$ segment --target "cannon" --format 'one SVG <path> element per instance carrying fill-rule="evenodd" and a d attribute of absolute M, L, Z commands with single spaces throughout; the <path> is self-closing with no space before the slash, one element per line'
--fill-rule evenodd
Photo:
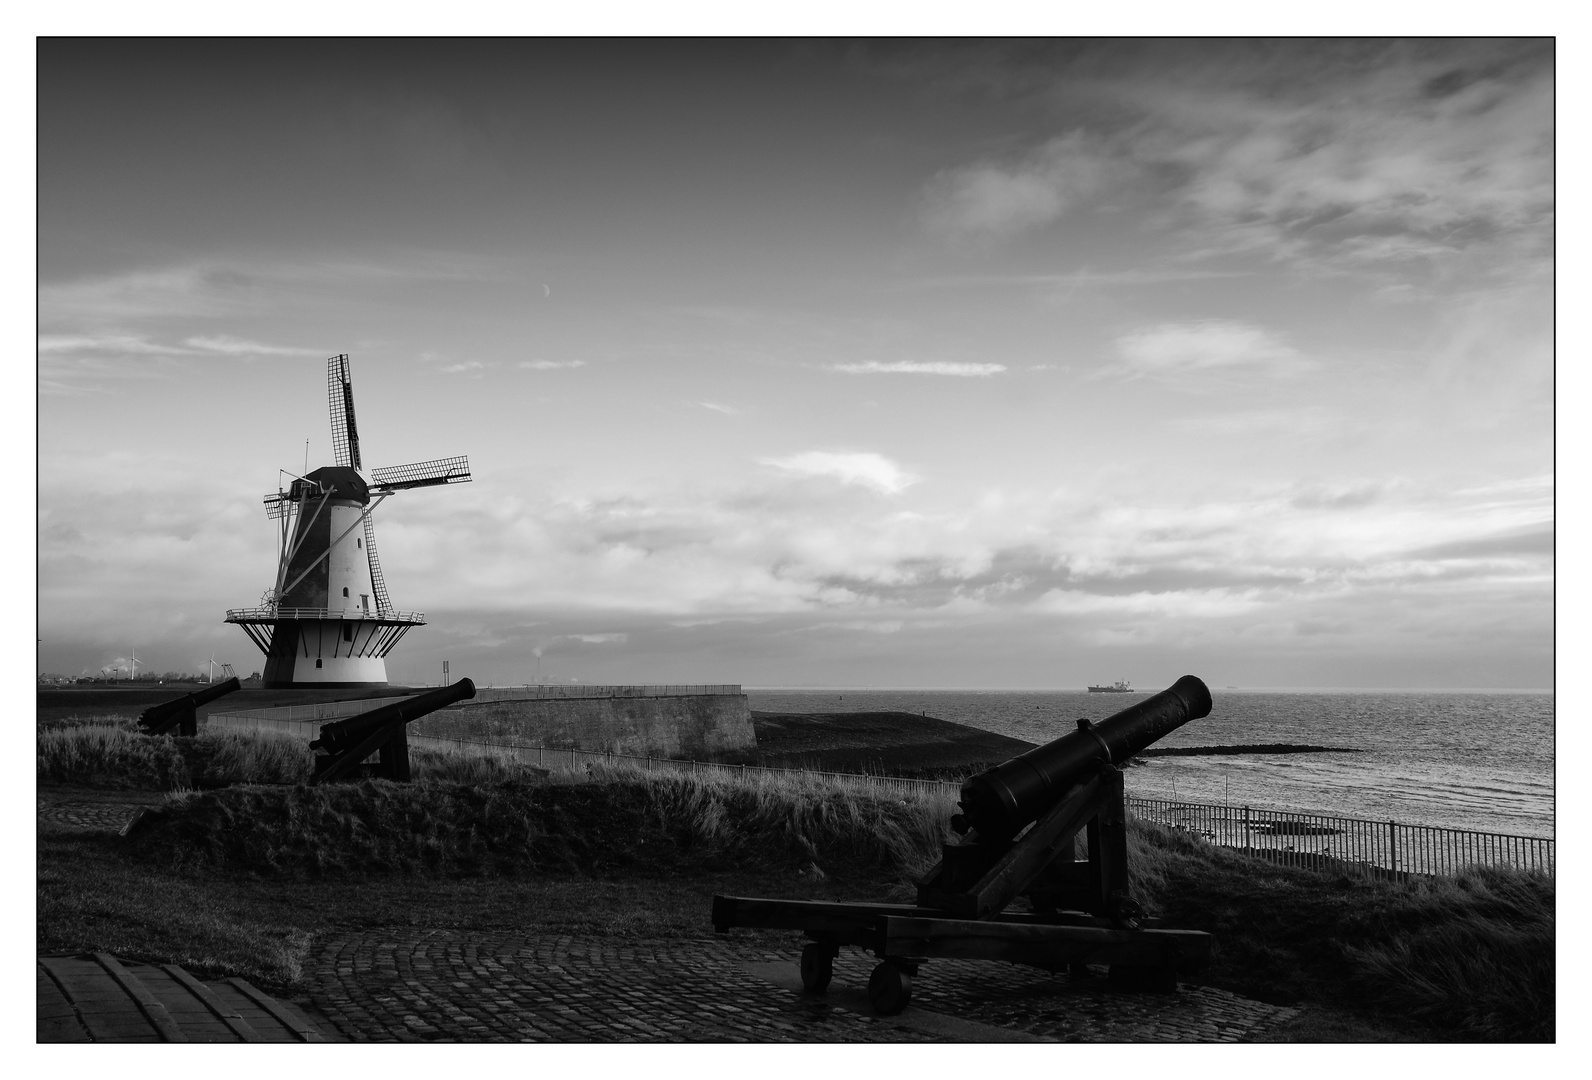
<path fill-rule="evenodd" d="M 241 684 L 236 676 L 202 690 L 150 707 L 140 714 L 138 724 L 149 735 L 166 734 L 173 726 L 178 727 L 178 735 L 192 737 L 197 735 L 197 709 L 201 706 L 240 689 Z"/>
<path fill-rule="evenodd" d="M 1173 686 L 1096 724 L 1080 719 L 1077 729 L 965 781 L 951 826 L 959 840 L 944 845 L 941 860 L 918 882 L 916 904 L 848 903 L 714 896 L 711 915 L 717 933 L 737 927 L 800 930 L 810 939 L 800 955 L 801 982 L 806 993 L 822 993 L 828 986 L 841 945 L 863 948 L 879 959 L 867 986 L 874 1010 L 889 1016 L 910 1002 L 912 979 L 923 962 L 937 958 L 1004 960 L 1082 976 L 1093 965 L 1105 965 L 1112 984 L 1139 989 L 1175 992 L 1179 972 L 1197 972 L 1208 960 L 1213 942 L 1209 933 L 1168 928 L 1145 914 L 1129 892 L 1124 784 L 1117 766 L 1183 724 L 1210 714 L 1211 696 L 1200 678 L 1184 675 Z M 1078 834 L 1086 836 L 1087 856 L 1077 858 Z M 1007 911 L 1021 896 L 1029 910 Z"/>
<path fill-rule="evenodd" d="M 310 749 L 319 751 L 310 783 L 316 785 L 341 779 L 352 773 L 371 755 L 380 752 L 374 775 L 397 781 L 411 780 L 406 729 L 409 722 L 456 702 L 474 697 L 477 691 L 471 679 L 465 678 L 455 683 L 344 719 L 327 723 L 321 727 L 319 737 L 310 743 Z"/>

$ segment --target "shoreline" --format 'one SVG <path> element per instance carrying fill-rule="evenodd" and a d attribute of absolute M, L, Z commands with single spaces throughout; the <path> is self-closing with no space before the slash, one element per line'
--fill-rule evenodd
<path fill-rule="evenodd" d="M 757 741 L 756 749 L 719 755 L 725 763 L 782 768 L 805 768 L 820 771 L 893 773 L 921 778 L 924 773 L 968 772 L 990 768 L 1040 745 L 924 714 L 895 711 L 798 713 L 751 710 L 751 718 Z M 1152 757 L 1233 756 L 1250 754 L 1363 753 L 1354 748 L 1285 743 L 1237 744 L 1198 747 L 1150 747 L 1122 764 L 1127 767 L 1143 764 L 1139 759 Z"/>

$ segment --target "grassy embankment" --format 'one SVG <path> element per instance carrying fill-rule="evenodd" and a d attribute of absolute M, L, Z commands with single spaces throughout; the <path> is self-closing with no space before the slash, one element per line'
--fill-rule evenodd
<path fill-rule="evenodd" d="M 910 899 L 912 883 L 936 857 L 952 807 L 946 798 L 905 798 L 804 777 L 695 778 L 606 768 L 578 775 L 537 775 L 491 755 L 413 754 L 418 782 L 406 786 L 377 781 L 313 788 L 296 783 L 308 769 L 307 752 L 290 740 L 234 735 L 150 740 L 123 726 L 39 731 L 39 785 L 121 784 L 148 790 L 232 782 L 214 791 L 178 791 L 122 839 L 40 829 L 39 948 L 102 949 L 246 976 L 289 989 L 302 976 L 314 937 L 352 926 L 539 926 L 548 931 L 706 937 L 707 898 L 716 892 L 859 899 Z M 1258 862 L 1176 831 L 1135 823 L 1131 835 L 1135 893 L 1174 925 L 1211 931 L 1218 951 L 1202 981 L 1268 1000 L 1313 1005 L 1287 1035 L 1308 1039 L 1552 1039 L 1554 892 L 1552 880 L 1525 874 L 1476 872 L 1453 879 L 1398 883 L 1341 878 Z"/>

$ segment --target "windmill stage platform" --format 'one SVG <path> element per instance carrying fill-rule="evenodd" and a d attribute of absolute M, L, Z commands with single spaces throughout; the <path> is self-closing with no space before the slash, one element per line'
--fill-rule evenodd
<path fill-rule="evenodd" d="M 739 684 L 666 684 L 662 685 L 534 685 L 478 688 L 474 698 L 439 710 L 410 723 L 409 742 L 422 747 L 430 740 L 510 747 L 540 747 L 676 758 L 707 758 L 723 752 L 756 748 L 748 700 Z M 378 695 L 367 691 L 348 691 L 339 696 L 300 690 L 241 691 L 217 701 L 200 721 L 207 727 L 268 731 L 310 739 L 317 738 L 321 724 L 369 711 L 420 689 L 390 688 Z M 298 701 L 288 700 L 289 695 L 308 695 Z M 269 706 L 259 700 L 268 696 L 274 700 Z"/>

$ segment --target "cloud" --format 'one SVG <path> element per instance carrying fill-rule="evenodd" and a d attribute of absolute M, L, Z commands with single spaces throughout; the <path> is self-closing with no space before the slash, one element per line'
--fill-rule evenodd
<path fill-rule="evenodd" d="M 1275 376 L 1295 374 L 1311 365 L 1294 349 L 1260 327 L 1234 321 L 1206 320 L 1197 322 L 1162 324 L 1126 334 L 1116 340 L 1119 362 L 1109 370 L 1132 377 L 1181 377 L 1203 372 L 1242 369 Z"/>
<path fill-rule="evenodd" d="M 187 266 L 53 282 L 41 282 L 37 290 L 40 323 L 99 324 L 165 317 L 206 317 L 236 312 L 253 283 L 249 277 L 234 271 L 211 267 Z"/>
<path fill-rule="evenodd" d="M 697 403 L 700 407 L 726 415 L 732 416 L 737 415 L 738 410 L 732 408 L 718 403 L 704 401 Z"/>
<path fill-rule="evenodd" d="M 972 642 L 997 643 L 1013 656 L 1109 639 L 1180 649 L 1197 640 L 1226 655 L 1249 651 L 1264 627 L 1280 628 L 1262 646 L 1282 648 L 1299 627 L 1341 625 L 1368 650 L 1407 655 L 1422 642 L 1466 634 L 1467 656 L 1499 646 L 1551 655 L 1553 486 L 1542 475 L 1456 492 L 1378 478 L 1381 490 L 1294 483 L 1216 494 L 1204 488 L 1167 500 L 1012 490 L 939 508 L 914 496 L 902 467 L 881 454 L 812 451 L 764 461 L 784 475 L 816 481 L 722 489 L 689 480 L 602 499 L 559 500 L 522 490 L 458 487 L 450 500 L 414 501 L 384 515 L 379 525 L 384 566 L 398 603 L 428 611 L 439 629 L 492 624 L 503 632 L 470 641 L 474 655 L 501 657 L 503 676 L 519 679 L 531 647 L 559 639 L 582 656 L 656 654 L 678 665 L 681 656 L 647 629 L 669 622 L 702 626 L 714 681 L 750 680 L 722 658 L 761 640 L 775 663 L 799 663 L 830 648 L 819 623 L 894 631 L 860 636 L 897 642 L 928 671 Z M 38 576 L 46 669 L 73 670 L 149 640 L 151 664 L 174 669 L 225 644 L 242 671 L 259 664 L 233 629 L 216 625 L 217 606 L 245 606 L 268 584 L 275 549 L 253 488 L 219 488 L 172 513 L 146 513 L 171 465 L 100 456 L 71 467 L 56 458 L 40 477 Z M 423 635 L 401 650 L 400 663 L 438 645 Z M 837 663 L 868 663 L 835 643 Z M 889 501 L 847 493 L 894 490 Z M 680 680 L 659 659 L 661 681 Z M 819 643 L 792 647 L 795 633 Z M 639 679 L 614 668 L 614 681 Z"/>
<path fill-rule="evenodd" d="M 586 362 L 582 360 L 562 361 L 534 360 L 519 362 L 517 366 L 522 369 L 546 371 L 550 370 L 578 368 L 585 366 Z"/>
<path fill-rule="evenodd" d="M 1360 263 L 1450 256 L 1466 248 L 1516 242 L 1501 232 L 1528 229 L 1545 245 L 1552 215 L 1552 53 L 1539 43 L 1457 43 L 1414 45 L 1365 44 L 1359 47 L 1307 50 L 1280 49 L 1242 65 L 1230 78 L 1209 77 L 1192 89 L 1161 79 L 1145 99 L 1152 116 L 1129 151 L 1145 164 L 1182 168 L 1187 179 L 1174 196 L 1241 247 L 1257 242 L 1291 257 L 1322 257 Z M 1291 75 L 1280 69 L 1291 61 L 1298 67 Z M 1455 89 L 1434 95 L 1434 84 Z"/>
<path fill-rule="evenodd" d="M 842 483 L 868 487 L 889 494 L 898 494 L 918 480 L 904 471 L 894 462 L 880 454 L 869 452 L 847 453 L 809 451 L 784 458 L 760 458 L 759 462 L 796 477 L 834 479 Z"/>
<path fill-rule="evenodd" d="M 1416 41 L 1156 41 L 1067 44 L 1036 64 L 1031 45 L 992 46 L 979 62 L 983 75 L 961 91 L 1052 109 L 1051 126 L 1032 135 L 1028 147 L 999 160 L 979 159 L 941 170 L 926 183 L 922 204 L 929 229 L 949 236 L 1003 237 L 1066 219 L 1109 198 L 1111 208 L 1133 210 L 1145 225 L 1179 241 L 1188 260 L 1203 260 L 1246 252 L 1312 272 L 1370 274 L 1384 280 L 1419 272 L 1439 281 L 1440 268 L 1469 252 L 1499 252 L 1540 261 L 1550 258 L 1554 212 L 1554 52 L 1549 39 Z M 1479 267 L 1502 277 L 1512 269 L 1487 259 Z"/>
<path fill-rule="evenodd" d="M 184 341 L 187 346 L 205 352 L 228 355 L 324 356 L 323 350 L 283 346 L 275 346 L 227 336 L 191 337 Z"/>
<path fill-rule="evenodd" d="M 1554 553 L 1555 533 L 1554 523 L 1550 521 L 1489 535 L 1476 536 L 1414 550 L 1407 553 L 1408 557 L 1429 560 L 1503 559 L 1514 557 L 1552 559 Z"/>
<path fill-rule="evenodd" d="M 81 335 L 40 334 L 37 347 L 42 357 L 67 353 L 100 352 L 152 356 L 192 355 L 194 349 L 151 342 L 139 336 L 116 334 Z"/>
<path fill-rule="evenodd" d="M 922 374 L 959 377 L 988 377 L 1005 371 L 1007 366 L 997 363 L 969 362 L 935 362 L 903 361 L 887 362 L 869 361 L 867 362 L 833 364 L 827 366 L 829 370 L 847 374 Z"/>
<path fill-rule="evenodd" d="M 442 366 L 439 370 L 445 374 L 458 374 L 484 370 L 487 365 L 480 361 L 464 361 Z"/>
<path fill-rule="evenodd" d="M 628 633 L 611 633 L 601 633 L 569 635 L 570 639 L 579 641 L 584 643 L 595 644 L 625 643 L 629 637 Z"/>
<path fill-rule="evenodd" d="M 1013 164 L 985 162 L 943 170 L 930 181 L 924 192 L 924 213 L 930 229 L 948 236 L 1005 236 L 1048 223 L 1062 216 L 1077 200 L 1100 189 L 1108 173 L 1108 162 L 1093 141 L 1080 132 L 1051 139 Z"/>
<path fill-rule="evenodd" d="M 41 370 L 41 388 L 67 387 L 75 380 L 87 378 L 147 378 L 158 372 L 162 363 L 178 358 L 272 356 L 323 356 L 319 350 L 267 344 L 228 336 L 188 337 L 179 346 L 153 341 L 142 335 L 122 333 L 40 334 L 37 341 Z M 148 364 L 152 361 L 156 364 L 153 372 Z M 143 366 L 128 361 L 144 361 Z"/>

